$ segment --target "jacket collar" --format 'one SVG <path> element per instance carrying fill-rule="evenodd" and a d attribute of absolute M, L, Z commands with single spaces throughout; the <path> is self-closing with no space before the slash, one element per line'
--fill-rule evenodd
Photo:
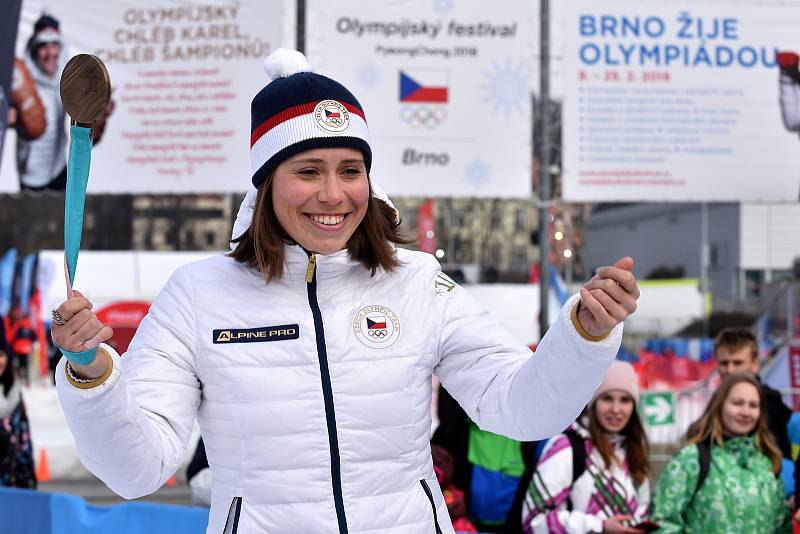
<path fill-rule="evenodd" d="M 589 419 L 588 415 L 583 415 L 571 425 L 574 431 L 584 439 L 591 440 L 591 436 L 589 432 Z M 624 435 L 617 433 L 606 433 L 607 438 L 614 448 L 624 447 L 625 439 Z M 632 417 L 636 416 L 635 412 Z"/>
<path fill-rule="evenodd" d="M 317 279 L 325 279 L 337 276 L 355 267 L 361 267 L 361 264 L 351 258 L 347 250 L 345 249 L 331 254 L 315 254 L 316 268 Z M 284 246 L 286 267 L 285 268 L 287 274 L 293 278 L 300 276 L 304 277 L 309 263 L 310 253 L 297 244 L 288 244 Z"/>

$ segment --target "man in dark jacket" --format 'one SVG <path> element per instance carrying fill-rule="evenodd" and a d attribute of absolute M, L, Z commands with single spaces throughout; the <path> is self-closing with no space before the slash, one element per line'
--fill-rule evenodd
<path fill-rule="evenodd" d="M 715 340 L 714 351 L 719 374 L 723 379 L 730 374 L 748 372 L 758 375 L 760 367 L 759 353 L 757 340 L 751 330 L 747 328 L 726 328 L 721 331 Z M 762 383 L 762 388 L 766 403 L 767 422 L 768 428 L 775 440 L 784 458 L 791 460 L 791 447 L 788 435 L 787 425 L 792 414 L 791 409 L 784 404 L 780 392 Z"/>

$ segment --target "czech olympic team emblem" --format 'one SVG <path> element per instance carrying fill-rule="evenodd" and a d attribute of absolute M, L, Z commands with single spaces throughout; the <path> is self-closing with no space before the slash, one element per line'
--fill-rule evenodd
<path fill-rule="evenodd" d="M 355 315 L 353 322 L 353 330 L 359 340 L 368 347 L 378 348 L 382 348 L 390 346 L 398 339 L 400 332 L 399 318 L 386 306 L 372 305 L 363 308 Z"/>
<path fill-rule="evenodd" d="M 320 102 L 315 106 L 313 114 L 316 123 L 323 129 L 330 132 L 342 132 L 350 125 L 349 113 L 343 104 L 334 100 L 325 100 Z"/>

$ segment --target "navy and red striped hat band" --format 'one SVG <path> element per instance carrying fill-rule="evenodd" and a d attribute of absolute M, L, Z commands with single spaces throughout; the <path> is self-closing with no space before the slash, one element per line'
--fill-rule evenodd
<path fill-rule="evenodd" d="M 363 153 L 367 171 L 370 170 L 372 157 L 365 115 L 357 99 L 342 85 L 334 80 L 312 72 L 304 56 L 298 52 L 279 48 L 265 60 L 265 69 L 272 80 L 254 97 L 251 107 L 251 165 L 253 186 L 258 187 L 281 162 L 298 153 L 317 148 L 355 148 Z"/>

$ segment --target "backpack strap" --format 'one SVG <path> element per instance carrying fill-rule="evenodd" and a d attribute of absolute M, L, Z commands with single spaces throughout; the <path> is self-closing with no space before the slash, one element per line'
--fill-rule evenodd
<path fill-rule="evenodd" d="M 689 507 L 694 500 L 706 479 L 710 468 L 711 460 L 711 446 L 710 437 L 696 444 L 698 452 L 698 457 L 699 471 L 696 485 L 690 499 L 687 503 L 682 515 L 685 517 Z"/>
<path fill-rule="evenodd" d="M 505 531 L 509 534 L 522 534 L 522 510 L 524 501 L 538 463 L 538 457 L 529 455 L 532 453 L 530 446 L 526 446 L 526 442 L 522 442 L 521 447 L 524 462 L 526 467 L 519 480 L 511 506 L 506 516 Z"/>
<path fill-rule="evenodd" d="M 572 484 L 574 484 L 586 470 L 586 452 L 584 439 L 572 428 L 568 428 L 564 433 L 569 440 L 572 450 Z"/>
<path fill-rule="evenodd" d="M 523 462 L 526 470 L 536 465 L 541 451 L 540 445 L 540 441 L 533 441 L 531 442 L 520 442 L 520 448 Z"/>
<path fill-rule="evenodd" d="M 522 534 L 522 512 L 523 504 L 538 465 L 539 455 L 531 455 L 531 446 L 523 442 L 521 448 L 526 468 L 518 483 L 517 489 L 506 519 L 505 530 L 506 534 Z M 586 453 L 583 439 L 574 429 L 570 428 L 562 433 L 568 438 L 572 451 L 572 485 L 586 471 Z M 573 509 L 569 498 L 567 502 L 568 509 Z"/>
<path fill-rule="evenodd" d="M 693 501 L 695 497 L 701 488 L 707 477 L 709 472 L 711 461 L 711 447 L 710 440 L 707 439 L 700 442 L 696 445 L 698 452 L 698 456 L 699 470 L 697 482 L 690 501 L 689 502 Z"/>

